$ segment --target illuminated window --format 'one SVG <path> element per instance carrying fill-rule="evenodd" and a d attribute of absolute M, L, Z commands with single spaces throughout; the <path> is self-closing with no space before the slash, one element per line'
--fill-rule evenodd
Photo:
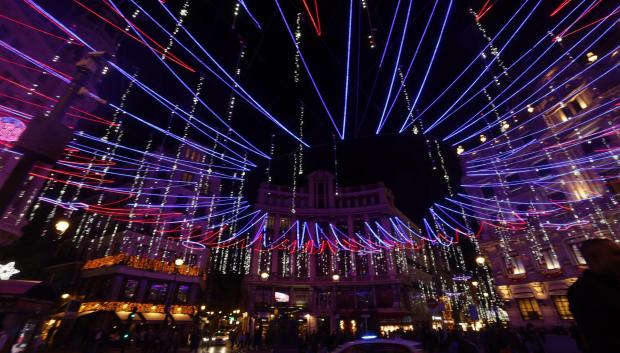
<path fill-rule="evenodd" d="M 273 229 L 274 227 L 274 217 L 275 216 L 272 215 L 268 216 L 266 228 L 269 229 Z"/>
<path fill-rule="evenodd" d="M 517 256 L 510 256 L 508 260 L 508 272 L 513 275 L 518 275 L 525 274 L 526 270 L 522 259 L 521 256 L 515 255 Z"/>
<path fill-rule="evenodd" d="M 192 182 L 194 178 L 193 174 L 191 173 L 184 172 L 182 175 L 182 180 L 186 182 Z"/>
<path fill-rule="evenodd" d="M 570 246 L 572 254 L 574 258 L 576 263 L 579 265 L 586 265 L 586 261 L 582 254 L 580 249 L 581 243 L 572 243 Z"/>
<path fill-rule="evenodd" d="M 177 294 L 176 297 L 177 303 L 187 303 L 189 298 L 190 286 L 188 285 L 179 285 L 177 290 Z"/>
<path fill-rule="evenodd" d="M 568 298 L 566 295 L 554 295 L 556 296 L 552 296 L 552 299 L 559 317 L 563 320 L 573 320 L 574 318 L 570 310 Z"/>
<path fill-rule="evenodd" d="M 163 302 L 166 298 L 167 291 L 168 287 L 168 284 L 160 282 L 156 282 L 152 284 L 151 285 L 149 290 L 148 299 L 149 301 L 158 302 Z"/>
<path fill-rule="evenodd" d="M 545 249 L 541 251 L 541 252 L 544 262 L 543 264 L 545 269 L 550 270 L 559 269 L 560 265 L 557 256 L 552 250 L 553 249 Z"/>
<path fill-rule="evenodd" d="M 280 229 L 281 231 L 285 231 L 289 228 L 290 224 L 290 219 L 285 217 L 281 217 L 283 218 L 280 218 Z"/>
<path fill-rule="evenodd" d="M 538 303 L 535 298 L 520 298 L 516 300 L 518 305 L 519 310 L 522 317 L 524 321 L 537 320 L 542 320 L 542 313 Z"/>
<path fill-rule="evenodd" d="M 138 284 L 139 286 L 139 281 L 134 279 L 127 279 L 123 290 L 123 299 L 126 300 L 130 300 L 134 298 L 137 292 Z"/>

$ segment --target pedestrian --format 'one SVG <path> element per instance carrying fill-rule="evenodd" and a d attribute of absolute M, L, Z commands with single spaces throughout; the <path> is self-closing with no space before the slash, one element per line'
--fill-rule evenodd
<path fill-rule="evenodd" d="M 597 238 L 584 241 L 580 247 L 581 253 L 586 262 L 588 269 L 584 271 L 580 277 L 568 290 L 568 298 L 571 311 L 583 338 L 583 348 L 586 353 L 603 353 L 620 352 L 620 323 L 618 319 L 620 315 L 620 245 L 608 239 Z"/>
<path fill-rule="evenodd" d="M 524 344 L 526 348 L 527 353 L 544 353 L 544 343 L 540 334 L 536 331 L 531 323 L 528 323 L 524 332 Z"/>
<path fill-rule="evenodd" d="M 198 330 L 195 330 L 191 333 L 190 338 L 190 353 L 198 353 L 199 348 L 201 343 L 201 339 L 200 334 Z"/>
<path fill-rule="evenodd" d="M 573 322 L 569 328 L 569 331 L 570 335 L 575 341 L 577 347 L 580 352 L 586 352 L 586 348 L 584 346 L 583 338 L 581 333 L 575 323 Z"/>
<path fill-rule="evenodd" d="M 453 332 L 450 338 L 449 337 L 450 342 L 448 346 L 448 353 L 480 353 L 479 349 L 477 348 L 475 344 L 463 336 L 462 332 L 458 330 Z"/>

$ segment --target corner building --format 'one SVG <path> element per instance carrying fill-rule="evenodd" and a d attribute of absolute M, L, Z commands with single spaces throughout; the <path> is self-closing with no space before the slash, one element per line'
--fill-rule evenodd
<path fill-rule="evenodd" d="M 420 288 L 431 280 L 431 275 L 409 265 L 417 255 L 412 249 L 401 248 L 371 252 L 357 252 L 341 250 L 308 251 L 308 247 L 295 251 L 277 246 L 273 249 L 254 248 L 251 256 L 250 271 L 245 281 L 247 311 L 251 314 L 257 328 L 264 327 L 272 318 L 285 314 L 297 319 L 300 335 L 318 332 L 355 334 L 367 331 L 390 331 L 400 328 L 409 329 L 430 319 Z M 353 234 L 368 232 L 366 224 L 378 224 L 387 229 L 391 229 L 389 218 L 397 217 L 411 224 L 395 206 L 392 192 L 381 183 L 352 187 L 337 187 L 333 175 L 325 171 L 316 171 L 308 175 L 308 184 L 294 191 L 291 187 L 262 184 L 260 188 L 256 207 L 268 213 L 266 225 L 266 238 L 271 239 L 284 234 L 293 243 L 297 236 L 296 232 L 287 230 L 304 228 L 312 235 L 324 229 L 336 228 L 344 235 L 353 238 Z"/>
<path fill-rule="evenodd" d="M 492 270 L 497 291 L 503 302 L 511 324 L 517 326 L 533 325 L 548 328 L 572 325 L 573 317 L 568 304 L 567 290 L 577 279 L 587 264 L 580 251 L 580 245 L 585 239 L 600 237 L 620 241 L 620 177 L 620 165 L 617 147 L 620 142 L 620 135 L 611 128 L 620 122 L 617 110 L 609 108 L 617 98 L 620 87 L 613 75 L 594 81 L 600 74 L 620 60 L 620 53 L 617 49 L 603 62 L 596 62 L 597 58 L 590 59 L 580 58 L 578 63 L 561 75 L 550 79 L 562 66 L 553 67 L 539 82 L 553 93 L 514 117 L 515 122 L 524 121 L 533 114 L 542 114 L 542 118 L 536 119 L 525 129 L 516 129 L 499 137 L 498 142 L 510 141 L 511 145 L 483 150 L 475 157 L 481 158 L 507 152 L 507 148 L 520 149 L 524 155 L 535 155 L 538 150 L 551 150 L 534 160 L 526 159 L 512 163 L 511 169 L 517 172 L 464 176 L 463 182 L 468 195 L 493 204 L 508 205 L 527 222 L 528 227 L 484 227 L 481 232 L 480 244 Z M 599 64 L 583 75 L 566 82 L 573 75 L 594 63 Z M 531 131 L 541 131 L 538 144 L 529 144 Z M 555 181 L 548 187 L 536 182 L 537 178 Z M 466 156 L 462 161 L 465 165 L 469 162 Z M 539 214 L 546 214 L 545 219 L 540 219 Z M 498 220 L 507 215 L 498 214 Z"/>

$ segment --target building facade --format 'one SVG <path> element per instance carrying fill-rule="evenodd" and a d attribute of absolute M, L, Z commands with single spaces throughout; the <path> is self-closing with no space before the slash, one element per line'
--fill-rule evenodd
<path fill-rule="evenodd" d="M 284 313 L 288 313 L 300 322 L 300 334 L 316 332 L 358 334 L 370 330 L 390 331 L 399 328 L 412 329 L 414 325 L 430 320 L 419 286 L 431 280 L 430 274 L 412 267 L 408 261 L 416 257 L 414 249 L 385 249 L 373 252 L 327 249 L 325 244 L 312 246 L 306 243 L 304 250 L 293 251 L 282 246 L 270 250 L 256 245 L 251 256 L 250 270 L 245 280 L 246 300 L 246 309 L 260 325 Z M 257 208 L 267 212 L 265 240 L 278 237 L 286 244 L 293 243 L 303 231 L 306 236 L 312 238 L 318 233 L 336 229 L 351 240 L 354 232 L 369 232 L 368 224 L 380 225 L 390 230 L 390 216 L 406 219 L 395 206 L 392 193 L 382 183 L 355 187 L 337 187 L 333 175 L 325 171 L 317 171 L 308 175 L 308 184 L 294 191 L 291 187 L 262 184 L 259 190 Z"/>
<path fill-rule="evenodd" d="M 19 138 L 33 116 L 48 116 L 68 85 L 50 73 L 65 73 L 69 80 L 74 73 L 76 64 L 89 50 L 75 39 L 59 31 L 53 23 L 48 20 L 25 2 L 9 2 L 3 5 L 0 23 L 0 49 L 2 56 L 0 63 L 0 151 L 0 185 L 4 184 L 7 177 L 13 170 L 21 155 L 9 149 Z M 28 211 L 43 187 L 48 176 L 50 165 L 46 164 L 34 171 L 38 176 L 30 175 L 21 188 L 16 192 L 13 202 L 0 218 L 0 245 L 7 245 L 22 235 L 21 228 L 28 223 Z M 72 29 L 78 31 L 84 39 L 96 48 L 105 51 L 113 57 L 121 34 L 109 28 L 96 16 L 81 11 L 69 2 L 63 0 L 54 3 L 51 7 L 60 19 L 71 23 Z M 81 119 L 92 120 L 90 113 L 98 107 L 98 103 L 91 99 L 81 98 L 75 100 L 63 123 L 71 127 L 78 126 Z M 98 13 L 114 19 L 109 9 L 103 4 L 94 4 L 93 8 Z M 96 76 L 103 78 L 109 69 L 104 65 Z M 93 80 L 87 88 L 94 93 L 97 80 Z"/>
<path fill-rule="evenodd" d="M 503 302 L 512 325 L 523 326 L 530 323 L 542 327 L 569 326 L 573 321 L 566 294 L 570 285 L 574 283 L 586 265 L 579 249 L 580 243 L 589 238 L 600 237 L 620 240 L 620 165 L 617 147 L 620 143 L 620 136 L 617 130 L 620 117 L 613 105 L 620 91 L 620 86 L 613 75 L 598 77 L 620 60 L 617 49 L 601 59 L 593 52 L 573 63 L 556 66 L 542 76 L 536 87 L 545 86 L 552 92 L 515 115 L 510 124 L 520 125 L 531 116 L 541 115 L 520 128 L 499 132 L 494 144 L 499 147 L 483 149 L 462 158 L 465 167 L 474 158 L 510 153 L 510 149 L 519 151 L 520 157 L 505 163 L 500 161 L 483 172 L 468 173 L 463 179 L 467 193 L 474 202 L 484 201 L 506 211 L 496 214 L 498 226 L 485 226 L 480 233 L 481 247 L 493 272 L 497 291 Z M 576 75 L 585 68 L 588 74 Z M 519 216 L 521 221 L 506 221 Z"/>

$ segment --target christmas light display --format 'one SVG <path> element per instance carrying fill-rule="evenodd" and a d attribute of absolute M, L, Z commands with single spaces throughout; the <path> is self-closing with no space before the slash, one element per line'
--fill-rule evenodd
<path fill-rule="evenodd" d="M 343 280 L 353 273 L 405 272 L 411 257 L 427 268 L 448 268 L 454 275 L 438 275 L 440 281 L 422 286 L 425 297 L 447 296 L 453 308 L 482 303 L 487 318 L 497 298 L 486 261 L 470 269 L 458 242 L 468 237 L 476 256 L 483 256 L 477 236 L 490 232 L 497 235 L 506 266 L 510 266 L 511 240 L 518 236 L 530 246 L 533 258 L 556 272 L 557 253 L 550 241 L 558 231 L 570 237 L 618 236 L 617 200 L 620 126 L 617 117 L 620 97 L 609 82 L 618 71 L 618 45 L 599 46 L 615 34 L 620 6 L 565 0 L 546 7 L 542 0 L 524 1 L 514 6 L 483 0 L 467 12 L 451 1 L 435 1 L 421 12 L 414 1 L 399 1 L 389 7 L 386 24 L 379 29 L 373 27 L 375 2 L 349 0 L 341 14 L 342 32 L 326 31 L 330 24 L 321 21 L 318 1 L 303 0 L 285 6 L 278 0 L 266 5 L 235 1 L 231 29 L 242 40 L 229 44 L 240 51 L 236 62 L 224 63 L 223 55 L 196 36 L 191 19 L 196 15 L 190 0 L 181 4 L 103 1 L 108 13 L 97 12 L 88 2 L 73 1 L 75 7 L 120 38 L 120 47 L 144 51 L 145 72 L 134 73 L 127 61 L 115 59 L 116 46 L 98 79 L 121 88 L 118 95 L 89 92 L 83 99 L 103 106 L 96 113 L 74 104 L 66 115 L 75 136 L 56 165 L 32 168 L 28 183 L 42 183 L 38 193 L 19 193 L 17 203 L 27 210 L 10 219 L 17 222 L 42 216 L 50 225 L 57 216 L 70 217 L 74 226 L 67 232 L 76 245 L 100 250 L 108 266 L 114 243 L 144 242 L 147 254 L 158 256 L 174 247 L 168 241 L 182 243 L 183 255 L 210 252 L 214 271 L 248 273 L 254 260 L 259 274 L 309 278 L 314 271 Z M 448 193 L 425 211 L 419 228 L 403 217 L 357 220 L 353 225 L 327 219 L 310 222 L 298 214 L 302 204 L 300 180 L 307 170 L 307 149 L 313 144 L 320 116 L 327 116 L 324 140 L 332 138 L 336 197 L 341 196 L 337 143 L 358 135 L 351 126 L 358 120 L 360 67 L 371 68 L 372 89 L 364 113 L 376 135 L 385 132 L 420 135 L 433 169 Z M 43 28 L 0 12 L 0 20 L 63 46 L 61 51 L 38 53 L 0 40 L 1 64 L 30 78 L 37 74 L 63 88 L 71 80 L 64 48 L 100 49 L 103 45 L 36 0 L 23 1 L 47 26 Z M 250 30 L 268 38 L 261 6 L 272 6 L 287 43 L 278 43 L 292 67 L 292 84 L 298 96 L 290 122 L 271 113 L 281 109 L 256 97 L 262 82 L 245 82 L 246 68 L 251 71 L 257 43 L 246 43 L 240 20 L 248 22 Z M 35 115 L 48 116 L 60 97 L 47 86 L 2 73 L 0 82 L 11 89 L 2 92 L 0 139 L 7 153 Z M 275 228 L 272 214 L 253 208 L 245 199 L 248 174 L 264 166 L 267 185 L 272 183 L 276 143 L 284 154 L 291 141 L 294 145 L 289 160 L 292 197 L 282 202 L 292 217 Z M 454 37 L 450 24 L 458 19 L 483 38 L 483 45 L 471 44 L 474 55 L 446 81 L 430 84 L 435 77 L 446 78 L 439 66 L 446 42 Z M 332 39 L 341 46 L 329 50 L 340 60 L 332 77 L 321 77 L 317 57 L 325 53 L 306 49 L 316 40 L 329 48 Z M 462 163 L 464 190 L 478 189 L 481 193 L 464 193 L 455 189 L 441 143 L 448 143 Z M 254 124 L 256 115 L 267 119 L 262 146 L 243 124 Z M 497 23 L 493 33 L 486 27 L 500 9 L 508 12 L 505 21 Z M 544 16 L 550 28 L 533 28 L 537 16 Z M 135 255 L 134 263 L 152 267 L 144 255 Z M 369 51 L 373 61 L 360 64 L 361 50 Z M 132 104 L 139 101 L 157 114 L 156 118 Z M 132 140 L 137 126 L 144 130 L 142 142 Z M 224 91 L 222 113 L 213 92 Z M 164 89 L 153 78 L 157 75 L 174 89 Z M 337 87 L 336 98 L 327 95 L 328 84 Z M 368 29 L 361 30 L 362 12 L 368 17 Z M 472 278 L 477 282 L 475 293 L 468 289 Z M 2 156 L 3 163 L 19 155 Z M 412 20 L 419 10 L 423 21 Z M 262 92 L 275 97 L 280 92 Z"/>

